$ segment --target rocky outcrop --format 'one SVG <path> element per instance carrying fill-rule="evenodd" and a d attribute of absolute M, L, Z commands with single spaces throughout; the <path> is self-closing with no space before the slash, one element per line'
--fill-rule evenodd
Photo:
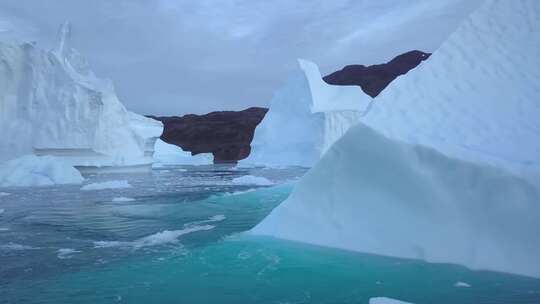
<path fill-rule="evenodd" d="M 386 88 L 386 86 L 399 76 L 405 74 L 410 70 L 416 67 L 423 61 L 429 58 L 430 54 L 416 50 L 399 55 L 387 63 L 369 66 L 359 65 L 350 65 L 346 66 L 341 70 L 328 75 L 323 78 L 326 83 L 334 85 L 359 85 L 363 91 L 371 97 L 375 97 Z"/>
<path fill-rule="evenodd" d="M 261 122 L 268 110 L 267 108 L 252 107 L 242 111 L 223 111 L 213 112 L 203 115 L 188 114 L 181 117 L 162 117 L 148 116 L 161 121 L 164 125 L 164 130 L 161 139 L 167 143 L 176 145 L 180 147 L 185 151 L 189 151 L 194 155 L 201 153 L 212 153 L 214 157 L 214 163 L 233 163 L 245 158 L 250 154 L 251 148 L 250 144 L 253 138 L 256 126 Z"/>

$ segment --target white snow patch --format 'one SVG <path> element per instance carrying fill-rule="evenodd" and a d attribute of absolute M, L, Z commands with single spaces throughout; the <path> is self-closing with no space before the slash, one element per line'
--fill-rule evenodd
<path fill-rule="evenodd" d="M 99 190 L 112 189 L 118 189 L 131 188 L 132 186 L 125 180 L 116 180 L 112 181 L 102 182 L 88 184 L 82 187 L 81 188 L 82 191 Z"/>
<path fill-rule="evenodd" d="M 117 197 L 112 199 L 112 202 L 128 202 L 135 201 L 135 199 L 134 198 L 124 197 Z"/>
<path fill-rule="evenodd" d="M 369 304 L 413 304 L 409 302 L 406 302 L 390 298 L 384 297 L 375 297 L 369 299 Z"/>
<path fill-rule="evenodd" d="M 471 285 L 467 283 L 459 281 L 460 282 L 457 282 L 453 285 L 456 287 L 467 288 L 471 287 Z"/>
<path fill-rule="evenodd" d="M 19 187 L 42 186 L 47 186 L 59 184 L 80 184 L 84 180 L 79 171 L 61 159 L 50 156 L 43 156 L 39 157 L 34 155 L 27 155 L 22 157 L 10 160 L 0 164 L 0 187 Z"/>
<path fill-rule="evenodd" d="M 246 175 L 244 176 L 238 177 L 233 179 L 232 182 L 233 184 L 244 185 L 253 185 L 264 186 L 273 185 L 274 183 L 264 177 L 255 176 L 251 175 Z"/>
<path fill-rule="evenodd" d="M 167 230 L 156 233 L 130 242 L 120 241 L 98 241 L 94 242 L 94 248 L 128 247 L 136 249 L 145 247 L 161 245 L 169 243 L 176 243 L 179 237 L 183 235 L 199 231 L 210 230 L 216 227 L 215 226 L 209 225 L 203 225 L 201 226 L 194 226 L 188 227 L 184 229 L 171 231 Z"/>

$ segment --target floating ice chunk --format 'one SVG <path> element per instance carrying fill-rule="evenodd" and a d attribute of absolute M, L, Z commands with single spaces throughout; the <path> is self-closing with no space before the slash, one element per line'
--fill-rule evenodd
<path fill-rule="evenodd" d="M 118 189 L 131 188 L 132 186 L 125 180 L 114 180 L 116 181 L 111 181 L 94 183 L 88 184 L 82 187 L 81 190 L 85 191 L 96 190 L 114 189 Z"/>
<path fill-rule="evenodd" d="M 184 229 L 171 231 L 167 230 L 163 231 L 138 239 L 134 241 L 98 241 L 94 242 L 94 247 L 97 248 L 125 247 L 129 247 L 135 249 L 152 246 L 156 246 L 165 244 L 170 243 L 176 243 L 179 237 L 183 235 L 199 231 L 210 230 L 216 227 L 215 226 L 209 225 L 203 225 L 201 226 L 191 226 Z"/>
<path fill-rule="evenodd" d="M 135 201 L 135 199 L 134 198 L 124 197 L 117 197 L 112 199 L 112 202 L 128 202 Z"/>
<path fill-rule="evenodd" d="M 19 187 L 42 186 L 47 186 L 59 184 L 80 184 L 84 180 L 79 171 L 61 159 L 50 156 L 43 156 L 39 157 L 34 155 L 26 155 L 0 164 L 0 187 Z"/>
<path fill-rule="evenodd" d="M 263 177 L 249 175 L 245 175 L 245 176 L 238 177 L 233 179 L 232 181 L 234 184 L 243 185 L 253 185 L 264 186 L 273 185 L 274 183 L 267 179 Z"/>
<path fill-rule="evenodd" d="M 60 259 L 67 259 L 71 258 L 73 254 L 82 252 L 80 251 L 69 248 L 62 248 L 57 251 L 57 257 Z"/>
<path fill-rule="evenodd" d="M 472 286 L 471 285 L 467 283 L 459 281 L 460 282 L 457 282 L 453 285 L 456 287 L 468 288 Z"/>
<path fill-rule="evenodd" d="M 390 298 L 384 297 L 375 297 L 369 299 L 369 304 L 413 304 L 409 302 L 406 302 Z"/>
<path fill-rule="evenodd" d="M 11 193 L 4 192 L 0 192 L 0 197 L 5 196 L 11 195 Z"/>
<path fill-rule="evenodd" d="M 0 209 L 0 216 L 3 212 L 4 213 L 5 210 L 4 209 Z"/>

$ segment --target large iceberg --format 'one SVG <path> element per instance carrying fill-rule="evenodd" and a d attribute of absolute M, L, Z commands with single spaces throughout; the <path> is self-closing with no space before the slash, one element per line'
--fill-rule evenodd
<path fill-rule="evenodd" d="M 0 143 L 0 161 L 27 154 L 52 155 L 59 157 L 82 170 L 103 167 L 112 167 L 149 166 L 153 160 L 151 156 L 155 140 L 162 134 L 162 123 L 127 111 L 117 98 L 112 84 L 109 80 L 96 78 L 84 58 L 70 46 L 71 27 L 67 23 L 61 27 L 58 46 L 54 50 L 45 51 L 30 43 L 15 45 L 0 43 L 0 128 L 4 134 Z"/>
<path fill-rule="evenodd" d="M 338 139 L 353 125 L 358 123 L 359 119 L 369 106 L 373 99 L 355 86 L 340 87 L 326 84 L 322 79 L 321 74 L 317 66 L 313 62 L 299 59 L 299 70 L 291 75 L 285 86 L 276 92 L 270 104 L 270 109 L 261 123 L 256 128 L 250 156 L 243 163 L 271 165 L 297 165 L 310 167 L 315 164 L 330 146 Z"/>
<path fill-rule="evenodd" d="M 476 269 L 486 269 L 540 277 L 540 239 L 537 234 L 540 229 L 540 191 L 537 167 L 539 156 L 540 110 L 539 93 L 540 39 L 536 34 L 540 29 L 540 2 L 533 0 L 506 1 L 488 0 L 463 23 L 428 61 L 405 77 L 397 79 L 377 98 L 371 110 L 361 120 L 365 122 L 353 127 L 335 143 L 316 166 L 298 183 L 290 197 L 253 229 L 253 233 L 377 254 L 460 264 Z"/>

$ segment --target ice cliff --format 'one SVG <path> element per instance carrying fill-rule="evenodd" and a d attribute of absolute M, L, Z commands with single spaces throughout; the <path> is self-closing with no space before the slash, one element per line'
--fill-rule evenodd
<path fill-rule="evenodd" d="M 129 112 L 117 98 L 112 84 L 109 80 L 97 78 L 90 69 L 84 58 L 70 46 L 71 27 L 66 23 L 61 28 L 58 46 L 54 50 L 46 51 L 31 43 L 15 45 L 0 43 L 0 128 L 3 132 L 0 148 L 0 161 L 27 154 L 52 155 L 59 157 L 71 164 L 80 168 L 137 166 L 148 165 L 152 162 L 151 156 L 155 140 L 161 135 L 162 126 L 160 122 Z"/>
<path fill-rule="evenodd" d="M 368 107 L 372 99 L 356 87 L 341 87 L 328 85 L 323 81 L 318 67 L 312 62 L 305 60 L 299 60 L 299 70 L 291 75 L 286 84 L 276 92 L 271 101 L 269 111 L 263 121 L 255 130 L 255 134 L 252 144 L 252 152 L 244 163 L 272 165 L 288 165 L 311 166 L 316 163 L 332 143 L 344 134 L 349 127 L 357 123 L 362 114 Z"/>
<path fill-rule="evenodd" d="M 290 197 L 253 229 L 252 233 L 377 254 L 459 264 L 476 269 L 486 269 L 540 277 L 540 237 L 540 192 L 538 175 L 540 119 L 539 92 L 540 40 L 536 34 L 540 29 L 540 2 L 532 0 L 507 1 L 501 0 L 488 0 L 464 22 L 426 62 L 405 77 L 398 78 L 377 98 L 370 112 L 331 147 L 318 164 L 298 183 Z"/>

